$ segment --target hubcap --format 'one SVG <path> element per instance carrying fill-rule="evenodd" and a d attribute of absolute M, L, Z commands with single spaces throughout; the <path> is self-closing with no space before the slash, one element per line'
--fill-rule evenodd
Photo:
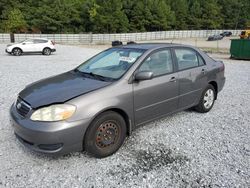
<path fill-rule="evenodd" d="M 213 106 L 214 98 L 214 91 L 212 89 L 208 89 L 205 94 L 204 97 L 203 102 L 204 100 L 204 107 L 207 109 L 211 108 L 212 104 Z"/>
<path fill-rule="evenodd" d="M 112 121 L 109 121 L 102 123 L 97 130 L 96 139 L 96 145 L 100 148 L 105 148 L 107 147 L 115 144 L 118 138 L 119 134 L 118 127 L 116 123 Z"/>

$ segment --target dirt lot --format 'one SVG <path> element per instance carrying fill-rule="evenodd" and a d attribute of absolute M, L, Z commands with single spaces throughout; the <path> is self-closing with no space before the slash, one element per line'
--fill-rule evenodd
<path fill-rule="evenodd" d="M 33 55 L 25 55 L 16 57 L 5 54 L 5 45 L 0 44 L 0 82 L 1 86 L 0 99 L 0 187 L 203 187 L 250 187 L 250 181 L 250 80 L 250 61 L 229 60 L 227 55 L 213 55 L 213 57 L 224 61 L 226 68 L 226 86 L 219 95 L 212 111 L 206 114 L 200 114 L 190 110 L 184 111 L 148 124 L 136 130 L 117 153 L 110 157 L 103 159 L 96 159 L 83 152 L 74 153 L 57 158 L 53 158 L 32 152 L 21 145 L 14 136 L 8 113 L 10 106 L 16 98 L 19 91 L 31 82 L 72 69 L 89 57 L 97 53 L 102 48 L 65 46 L 57 45 L 57 52 L 51 56 Z"/>

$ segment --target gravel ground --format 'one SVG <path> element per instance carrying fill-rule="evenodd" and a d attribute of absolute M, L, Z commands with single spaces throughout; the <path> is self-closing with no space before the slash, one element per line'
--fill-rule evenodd
<path fill-rule="evenodd" d="M 224 90 L 220 93 L 212 111 L 206 114 L 201 114 L 188 110 L 150 123 L 136 130 L 117 153 L 105 159 L 96 159 L 83 152 L 78 152 L 57 158 L 49 157 L 32 152 L 21 145 L 13 135 L 13 130 L 9 121 L 8 109 L 17 96 L 18 92 L 31 82 L 66 71 L 76 66 L 101 49 L 66 46 L 57 46 L 57 52 L 49 57 L 40 55 L 25 55 L 18 57 L 10 56 L 4 53 L 5 45 L 0 44 L 0 82 L 1 86 L 0 99 L 0 187 L 131 187 L 250 187 L 250 87 L 250 61 L 244 61 L 228 60 L 224 55 L 215 57 L 224 60 L 226 67 L 226 74 L 227 80 Z"/>

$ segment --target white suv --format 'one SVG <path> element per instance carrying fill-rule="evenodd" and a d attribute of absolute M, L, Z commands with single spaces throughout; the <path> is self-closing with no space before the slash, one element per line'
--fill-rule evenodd
<path fill-rule="evenodd" d="M 22 55 L 22 53 L 35 53 L 40 52 L 44 55 L 50 55 L 51 53 L 56 51 L 54 42 L 50 40 L 43 38 L 36 38 L 32 39 L 28 39 L 21 42 L 20 43 L 12 44 L 7 45 L 6 52 L 13 55 L 18 56 Z"/>

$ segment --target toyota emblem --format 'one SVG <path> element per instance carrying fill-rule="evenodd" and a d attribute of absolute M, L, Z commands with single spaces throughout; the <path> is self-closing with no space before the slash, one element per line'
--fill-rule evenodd
<path fill-rule="evenodd" d="M 16 107 L 18 108 L 16 109 L 20 109 L 22 105 L 20 104 L 22 103 L 18 103 Z"/>

